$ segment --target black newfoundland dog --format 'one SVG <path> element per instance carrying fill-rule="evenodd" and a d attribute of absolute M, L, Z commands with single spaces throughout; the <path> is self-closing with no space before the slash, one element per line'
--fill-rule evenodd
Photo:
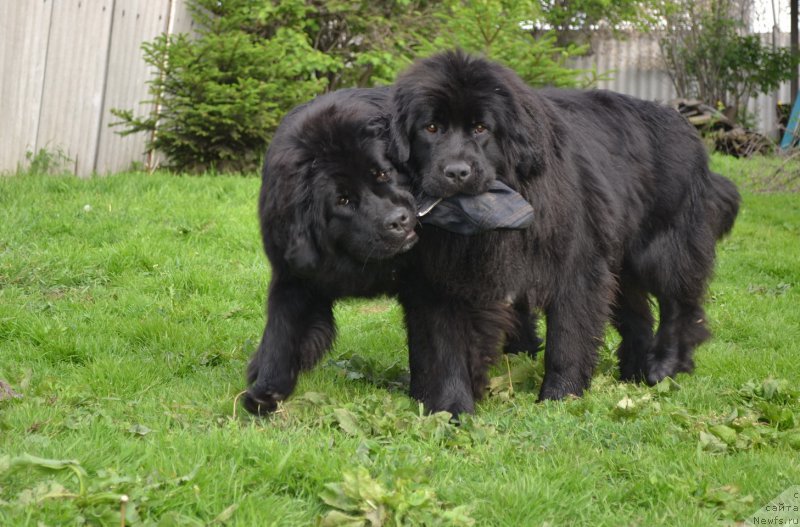
<path fill-rule="evenodd" d="M 386 157 L 388 124 L 385 110 L 388 97 L 388 88 L 345 90 L 322 96 L 293 110 L 282 121 L 269 147 L 263 168 L 259 213 L 264 248 L 272 269 L 267 304 L 268 318 L 261 342 L 248 367 L 248 389 L 244 399 L 245 408 L 256 415 L 269 412 L 294 389 L 299 371 L 312 367 L 329 348 L 336 333 L 331 307 L 336 299 L 348 296 L 373 296 L 394 291 L 395 256 L 410 249 L 417 240 L 415 210 L 412 195 L 403 189 L 398 175 Z"/>
<path fill-rule="evenodd" d="M 705 149 L 689 124 L 673 109 L 607 91 L 533 90 L 510 70 L 495 63 L 459 52 L 446 52 L 415 63 L 398 80 L 392 90 L 392 158 L 407 167 L 415 194 L 436 197 L 483 193 L 495 178 L 519 192 L 532 204 L 536 217 L 527 230 L 490 231 L 468 237 L 425 226 L 400 284 L 400 299 L 406 311 L 411 371 L 411 393 L 433 411 L 472 412 L 487 383 L 487 366 L 493 361 L 506 332 L 513 330 L 516 309 L 528 304 L 546 314 L 545 374 L 539 399 L 560 399 L 570 394 L 580 395 L 590 384 L 606 322 L 610 320 L 623 338 L 618 350 L 621 378 L 656 383 L 668 376 L 693 370 L 693 349 L 709 336 L 701 304 L 713 269 L 716 241 L 731 229 L 738 210 L 739 195 L 733 183 L 709 170 Z M 656 332 L 650 302 L 651 295 L 657 301 L 660 315 Z"/>

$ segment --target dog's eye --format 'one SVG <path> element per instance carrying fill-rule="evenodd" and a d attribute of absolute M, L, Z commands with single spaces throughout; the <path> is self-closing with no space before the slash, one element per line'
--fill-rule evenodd
<path fill-rule="evenodd" d="M 486 126 L 482 123 L 476 123 L 473 128 L 474 133 L 477 134 L 481 134 L 487 131 L 487 130 Z"/>
<path fill-rule="evenodd" d="M 377 181 L 382 183 L 390 180 L 389 176 L 386 170 L 376 168 L 371 170 L 371 174 Z"/>
<path fill-rule="evenodd" d="M 349 197 L 345 194 L 346 195 L 340 195 L 337 199 L 337 205 L 341 206 L 345 206 L 349 204 L 351 202 L 350 201 Z"/>
<path fill-rule="evenodd" d="M 429 123 L 425 128 L 426 131 L 432 134 L 438 132 L 438 126 L 434 123 Z"/>

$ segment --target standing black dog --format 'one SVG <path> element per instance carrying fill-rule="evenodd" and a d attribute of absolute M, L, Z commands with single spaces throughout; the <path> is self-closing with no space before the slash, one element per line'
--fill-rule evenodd
<path fill-rule="evenodd" d="M 495 177 L 523 195 L 532 205 L 537 218 L 525 231 L 491 231 L 468 237 L 426 227 L 401 284 L 400 299 L 406 310 L 411 371 L 411 393 L 433 411 L 472 412 L 487 383 L 486 372 L 514 318 L 512 306 L 529 300 L 546 314 L 545 374 L 539 399 L 560 399 L 570 394 L 579 395 L 589 386 L 606 322 L 610 319 L 623 338 L 618 350 L 621 378 L 655 383 L 679 372 L 693 370 L 692 350 L 708 337 L 701 303 L 713 268 L 716 240 L 731 229 L 738 210 L 739 195 L 733 183 L 709 170 L 706 152 L 694 131 L 677 112 L 656 104 L 605 91 L 533 90 L 510 70 L 495 63 L 458 52 L 446 52 L 415 63 L 397 80 L 392 93 L 393 158 L 407 165 L 415 193 L 439 197 L 483 193 Z M 660 310 L 659 330 L 654 334 L 649 295 L 656 297 Z"/>
<path fill-rule="evenodd" d="M 243 404 L 252 413 L 260 414 L 269 412 L 294 389 L 299 371 L 311 368 L 330 347 L 335 335 L 332 305 L 336 299 L 348 296 L 373 296 L 394 290 L 395 256 L 411 248 L 417 240 L 415 210 L 412 196 L 400 186 L 399 177 L 386 157 L 386 119 L 387 88 L 345 90 L 322 96 L 290 112 L 281 123 L 268 150 L 263 168 L 259 212 L 264 248 L 272 268 L 268 297 L 268 318 L 261 342 L 248 367 L 248 388 Z"/>

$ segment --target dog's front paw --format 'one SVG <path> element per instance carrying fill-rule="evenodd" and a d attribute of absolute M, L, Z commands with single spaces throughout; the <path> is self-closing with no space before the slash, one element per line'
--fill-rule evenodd
<path fill-rule="evenodd" d="M 258 390 L 252 386 L 244 395 L 242 399 L 242 404 L 247 411 L 254 415 L 263 416 L 273 412 L 277 409 L 278 402 L 284 400 L 286 396 L 270 390 Z"/>
<path fill-rule="evenodd" d="M 680 371 L 684 371 L 680 362 L 677 357 L 673 356 L 661 357 L 657 358 L 652 355 L 648 357 L 646 377 L 646 381 L 650 386 L 657 384 L 667 377 L 674 377 Z"/>
<path fill-rule="evenodd" d="M 456 390 L 445 390 L 444 392 L 432 397 L 425 397 L 421 398 L 426 411 L 430 413 L 435 413 L 445 411 L 451 413 L 453 422 L 458 422 L 459 415 L 464 414 L 473 414 L 475 409 L 475 403 L 474 398 L 470 392 L 465 388 Z"/>
<path fill-rule="evenodd" d="M 570 395 L 580 397 L 583 393 L 586 387 L 582 381 L 563 376 L 551 375 L 546 374 L 541 387 L 539 397 L 539 401 L 552 400 L 560 400 Z"/>

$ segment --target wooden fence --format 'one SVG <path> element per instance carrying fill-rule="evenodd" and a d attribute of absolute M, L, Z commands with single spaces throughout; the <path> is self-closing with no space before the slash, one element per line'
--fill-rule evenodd
<path fill-rule="evenodd" d="M 148 98 L 146 81 L 155 73 L 143 62 L 141 44 L 163 33 L 191 32 L 192 22 L 184 0 L 0 0 L 0 172 L 12 172 L 26 164 L 26 154 L 40 151 L 63 152 L 70 160 L 70 169 L 80 176 L 110 173 L 128 169 L 136 162 L 145 163 L 144 147 L 146 138 L 143 134 L 121 137 L 108 125 L 116 120 L 110 113 L 111 108 L 135 109 L 138 114 L 150 111 L 140 103 Z M 610 72 L 611 80 L 601 81 L 599 86 L 648 99 L 667 100 L 674 97 L 674 90 L 662 67 L 655 38 L 644 36 L 622 40 L 597 41 L 593 55 L 576 60 L 575 67 L 594 68 L 600 73 Z M 777 102 L 789 102 L 788 85 L 776 93 L 751 102 L 750 111 L 756 114 L 760 130 L 773 133 L 776 128 L 774 107 Z M 782 44 L 788 44 L 788 35 L 782 35 Z"/>
<path fill-rule="evenodd" d="M 27 152 L 35 153 L 42 149 L 52 152 L 62 152 L 70 158 L 73 172 L 82 176 L 126 170 L 135 162 L 143 162 L 145 137 L 141 135 L 121 137 L 108 125 L 116 119 L 110 113 L 110 108 L 135 108 L 144 112 L 139 103 L 148 98 L 146 82 L 153 73 L 142 58 L 141 44 L 165 32 L 187 32 L 192 30 L 192 22 L 183 0 L 0 0 L 0 171 L 13 171 L 24 165 Z"/>

